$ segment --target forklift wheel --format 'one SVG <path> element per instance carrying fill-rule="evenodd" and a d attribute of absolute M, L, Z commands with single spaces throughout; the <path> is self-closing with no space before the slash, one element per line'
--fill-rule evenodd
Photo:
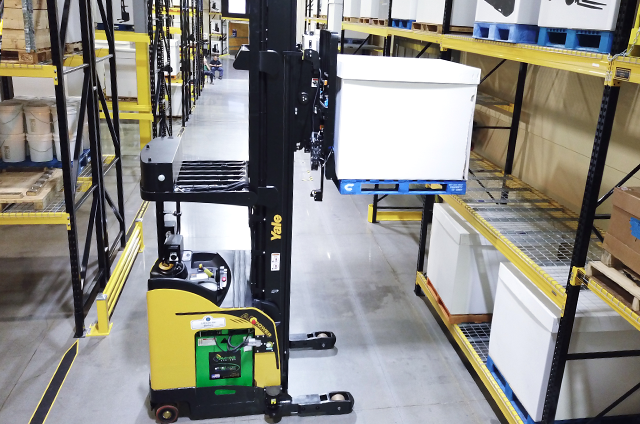
<path fill-rule="evenodd" d="M 178 408 L 173 405 L 161 405 L 156 410 L 156 416 L 157 422 L 162 423 L 173 423 L 177 421 L 179 414 Z"/>

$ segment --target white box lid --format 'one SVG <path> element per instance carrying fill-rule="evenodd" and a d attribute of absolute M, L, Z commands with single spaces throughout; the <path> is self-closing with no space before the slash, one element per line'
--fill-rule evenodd
<path fill-rule="evenodd" d="M 348 55 L 338 55 L 337 70 L 337 76 L 342 79 L 351 80 L 400 82 L 452 84 L 478 85 L 480 81 L 480 69 L 448 61 L 437 59 L 422 59 L 374 56 Z"/>
<path fill-rule="evenodd" d="M 542 326 L 552 333 L 557 333 L 560 319 L 560 308 L 553 302 L 519 270 L 512 263 L 500 263 L 499 278 L 510 291 Z M 576 332 L 632 331 L 633 327 L 623 318 L 592 292 L 585 290 L 580 293 L 573 331 Z"/>
<path fill-rule="evenodd" d="M 433 217 L 434 222 L 440 223 L 450 237 L 459 245 L 472 245 L 481 243 L 481 236 L 470 223 L 469 223 L 448 204 L 434 204 Z"/>

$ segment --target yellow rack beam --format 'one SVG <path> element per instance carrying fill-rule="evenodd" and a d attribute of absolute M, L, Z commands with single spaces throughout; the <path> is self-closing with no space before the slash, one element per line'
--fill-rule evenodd
<path fill-rule="evenodd" d="M 586 284 L 589 289 L 611 307 L 615 311 L 637 329 L 640 330 L 640 316 L 619 300 L 616 296 L 611 293 L 596 280 L 596 279 L 586 276 L 584 268 L 578 268 L 574 267 L 572 275 L 573 283 L 579 285 L 586 279 L 588 279 Z"/>
<path fill-rule="evenodd" d="M 118 117 L 122 120 L 126 120 L 149 121 L 153 121 L 153 114 L 149 112 L 150 113 L 144 113 L 124 112 L 120 112 Z M 106 119 L 104 112 L 100 112 L 100 119 Z"/>
<path fill-rule="evenodd" d="M 377 221 L 421 221 L 422 217 L 422 210 L 384 210 L 378 209 L 376 216 Z M 373 204 L 368 204 L 368 222 L 373 223 Z"/>
<path fill-rule="evenodd" d="M 141 42 L 149 44 L 150 40 L 148 34 L 129 31 L 114 31 L 115 41 L 132 42 Z M 106 34 L 104 30 L 95 30 L 95 39 L 100 40 L 106 40 Z"/>
<path fill-rule="evenodd" d="M 140 105 L 135 102 L 129 101 L 118 101 L 119 111 L 142 112 L 151 112 L 151 105 Z M 109 100 L 106 104 L 110 111 L 112 108 L 112 104 Z"/>
<path fill-rule="evenodd" d="M 462 351 L 482 381 L 486 389 L 492 397 L 504 416 L 510 424 L 523 424 L 523 422 L 514 408 L 484 363 L 458 326 L 449 324 L 446 318 L 443 314 L 436 300 L 428 289 L 426 279 L 421 273 L 417 273 L 416 284 L 420 286 L 428 299 L 444 324 L 447 328 Z"/>
<path fill-rule="evenodd" d="M 54 79 L 54 83 L 57 84 L 57 69 L 52 65 L 30 65 L 22 64 L 0 63 L 0 76 L 11 77 L 19 77 L 42 78 L 50 78 Z"/>
<path fill-rule="evenodd" d="M 3 225 L 65 225 L 69 228 L 70 225 L 69 220 L 69 214 L 65 212 L 10 212 L 6 213 L 0 213 L 0 226 Z"/>

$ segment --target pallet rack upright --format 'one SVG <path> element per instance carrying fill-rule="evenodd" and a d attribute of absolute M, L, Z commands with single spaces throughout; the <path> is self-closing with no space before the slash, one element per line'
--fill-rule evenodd
<path fill-rule="evenodd" d="M 167 110 L 171 113 L 171 77 L 170 54 L 170 29 L 171 25 L 170 0 L 149 0 L 148 6 L 150 47 L 149 57 L 150 63 L 150 80 L 153 118 L 152 133 L 153 138 L 160 136 L 169 136 L 173 135 L 172 119 L 167 117 Z"/>

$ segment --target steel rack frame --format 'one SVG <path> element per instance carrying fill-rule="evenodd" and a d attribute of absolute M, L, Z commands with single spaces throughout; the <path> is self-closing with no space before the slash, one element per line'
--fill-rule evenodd
<path fill-rule="evenodd" d="M 200 96 L 205 82 L 203 69 L 204 51 L 203 24 L 201 24 L 203 17 L 203 7 L 202 0 L 181 0 L 180 16 L 181 34 L 181 55 L 182 99 L 181 108 L 182 126 L 185 126 L 195 106 L 197 100 Z"/>
<path fill-rule="evenodd" d="M 151 111 L 153 116 L 152 131 L 152 137 L 165 136 L 171 136 L 173 132 L 172 119 L 167 117 L 167 110 L 171 113 L 171 84 L 170 51 L 169 41 L 171 37 L 171 29 L 172 13 L 170 0 L 149 0 L 147 8 L 149 18 L 148 27 L 150 41 L 149 52 L 150 85 L 151 97 Z M 166 79 L 167 71 L 169 77 Z"/>
<path fill-rule="evenodd" d="M 385 37 L 389 40 L 399 39 L 438 44 L 441 50 L 457 50 L 501 59 L 497 66 L 483 77 L 483 81 L 496 71 L 505 60 L 520 62 L 511 126 L 492 129 L 508 129 L 510 133 L 504 170 L 476 157 L 471 161 L 471 169 L 477 168 L 469 182 L 469 190 L 466 196 L 444 196 L 444 200 L 460 213 L 514 263 L 563 310 L 546 397 L 543 424 L 554 423 L 564 369 L 567 361 L 584 358 L 567 354 L 581 285 L 586 286 L 635 327 L 640 330 L 640 317 L 596 279 L 585 276 L 584 267 L 588 259 L 598 259 L 602 234 L 594 225 L 594 218 L 605 219 L 610 216 L 596 215 L 596 209 L 608 196 L 598 198 L 621 82 L 640 83 L 640 58 L 617 54 L 634 45 L 635 36 L 640 26 L 640 12 L 635 16 L 637 0 L 622 0 L 611 55 L 550 48 L 533 45 L 512 44 L 474 39 L 468 36 L 448 34 L 447 13 L 454 0 L 445 2 L 445 26 L 442 34 L 343 22 L 342 28 Z M 578 216 L 512 176 L 517 134 L 528 64 L 564 70 L 604 78 L 604 90 L 581 212 Z M 459 329 L 445 324 L 466 357 L 471 363 L 498 406 L 509 422 L 522 422 L 499 387 L 478 356 L 474 348 L 461 337 Z M 419 252 L 416 294 L 426 294 L 436 313 L 440 312 L 433 296 L 428 291 L 423 272 L 427 227 L 431 220 L 432 203 L 429 199 L 424 205 Z M 640 387 L 622 388 L 620 399 L 593 419 L 599 419 Z M 594 358 L 637 355 L 637 352 L 607 352 L 588 356 Z M 552 236 L 560 247 L 553 252 L 542 241 L 543 236 Z M 526 227 L 531 240 L 527 243 L 513 230 Z M 621 185 L 640 170 L 640 164 L 617 185 Z M 308 22 L 321 25 L 325 20 L 307 17 Z M 385 54 L 391 44 L 385 41 Z"/>
<path fill-rule="evenodd" d="M 95 36 L 91 5 L 88 0 L 67 0 L 59 26 L 57 0 L 47 0 L 48 18 L 52 57 L 51 63 L 34 65 L 0 64 L 0 74 L 2 78 L 3 98 L 13 97 L 12 77 L 30 77 L 49 78 L 53 80 L 58 111 L 66 111 L 65 74 L 82 71 L 84 76 L 78 122 L 84 122 L 85 113 L 88 119 L 91 162 L 81 171 L 79 160 L 82 148 L 83 126 L 78 125 L 75 150 L 71 152 L 69 132 L 60 131 L 61 157 L 63 176 L 63 191 L 60 197 L 43 211 L 37 211 L 21 205 L 12 205 L 0 214 L 0 225 L 41 224 L 66 224 L 69 248 L 75 329 L 74 337 L 83 337 L 85 333 L 85 317 L 98 292 L 104 288 L 111 274 L 111 267 L 118 252 L 126 243 L 122 163 L 121 158 L 119 112 L 117 97 L 116 63 L 111 0 L 98 1 L 98 8 L 105 26 L 109 53 L 97 59 L 95 48 Z M 108 60 L 111 73 L 111 84 L 114 97 L 111 107 L 111 113 L 105 115 L 115 154 L 106 161 L 95 158 L 103 158 L 100 133 L 99 103 L 106 110 L 106 100 L 96 73 L 96 63 Z M 70 1 L 79 1 L 82 53 L 65 61 L 65 40 L 69 17 Z M 77 212 L 89 198 L 92 198 L 86 239 L 80 244 L 78 238 Z M 104 185 L 104 175 L 113 167 L 116 171 L 116 198 L 111 198 Z M 110 236 L 107 230 L 107 209 L 112 212 L 118 223 L 118 233 L 110 244 Z M 88 271 L 94 232 L 98 269 L 90 275 Z M 60 113 L 58 119 L 60 128 L 68 128 L 67 113 Z"/>

